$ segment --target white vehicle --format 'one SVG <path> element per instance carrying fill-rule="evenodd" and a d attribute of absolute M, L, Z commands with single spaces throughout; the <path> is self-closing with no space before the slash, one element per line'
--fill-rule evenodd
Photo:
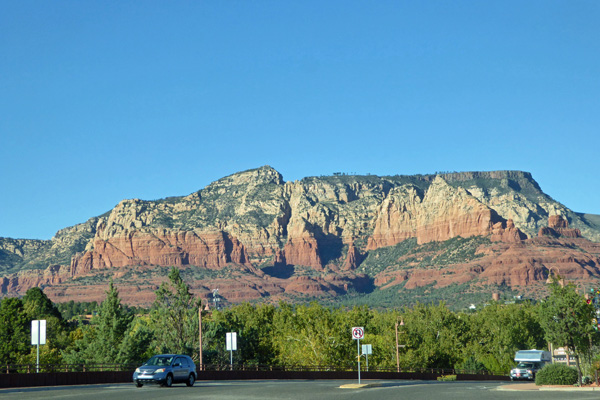
<path fill-rule="evenodd" d="M 516 380 L 524 379 L 527 380 L 535 380 L 535 374 L 548 363 L 552 361 L 550 352 L 541 350 L 531 349 L 533 350 L 521 350 L 516 352 L 515 357 L 515 361 L 518 362 L 517 366 L 510 371 L 510 380 Z"/>

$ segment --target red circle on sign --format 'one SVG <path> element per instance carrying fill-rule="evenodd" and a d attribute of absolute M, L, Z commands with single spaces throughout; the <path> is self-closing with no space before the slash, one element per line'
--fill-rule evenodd
<path fill-rule="evenodd" d="M 362 339 L 364 336 L 364 332 L 362 328 L 354 328 L 352 332 L 352 334 L 353 338 L 358 339 Z"/>

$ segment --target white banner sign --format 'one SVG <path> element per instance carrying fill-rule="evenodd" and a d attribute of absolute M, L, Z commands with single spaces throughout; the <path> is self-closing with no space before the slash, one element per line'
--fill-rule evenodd
<path fill-rule="evenodd" d="M 31 345 L 42 345 L 46 344 L 46 320 L 33 320 L 31 323 Z"/>
<path fill-rule="evenodd" d="M 362 354 L 365 355 L 371 355 L 372 353 L 372 345 L 370 344 L 366 344 L 368 345 L 362 345 Z"/>
<path fill-rule="evenodd" d="M 237 349 L 237 333 L 235 332 L 230 332 L 226 333 L 226 350 L 229 351 L 236 351 Z"/>

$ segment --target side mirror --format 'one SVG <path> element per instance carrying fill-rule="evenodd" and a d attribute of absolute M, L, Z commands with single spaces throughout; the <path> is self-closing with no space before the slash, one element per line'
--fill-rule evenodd
<path fill-rule="evenodd" d="M 176 364 L 175 362 L 173 366 L 176 367 L 181 365 L 178 361 Z"/>

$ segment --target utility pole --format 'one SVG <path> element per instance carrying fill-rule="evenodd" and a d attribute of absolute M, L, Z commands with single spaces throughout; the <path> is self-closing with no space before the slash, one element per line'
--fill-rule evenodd
<path fill-rule="evenodd" d="M 200 370 L 204 370 L 203 361 L 202 340 L 202 307 L 201 304 L 198 311 L 199 319 L 199 364 Z"/>
<path fill-rule="evenodd" d="M 398 331 L 398 321 L 396 321 L 395 326 L 396 345 L 396 350 L 397 368 L 397 372 L 400 372 L 399 359 L 399 354 Z"/>

